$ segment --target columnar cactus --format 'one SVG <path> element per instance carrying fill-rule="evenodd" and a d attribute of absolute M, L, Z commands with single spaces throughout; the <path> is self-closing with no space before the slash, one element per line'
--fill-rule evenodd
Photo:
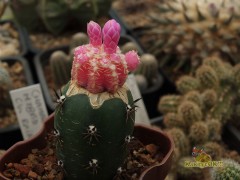
<path fill-rule="evenodd" d="M 145 76 L 149 83 L 150 84 L 154 84 L 154 80 L 157 78 L 158 74 L 158 63 L 156 59 L 152 54 L 146 54 L 148 53 L 141 55 L 140 59 L 140 63 L 141 62 L 139 66 L 134 73 L 137 74 L 141 74 Z"/>
<path fill-rule="evenodd" d="M 52 53 L 50 57 L 50 63 L 51 71 L 53 78 L 53 79 L 55 86 L 56 89 L 60 88 L 64 85 L 70 80 L 71 74 L 71 68 L 73 60 L 74 54 L 74 49 L 79 46 L 82 45 L 87 44 L 89 40 L 87 35 L 85 33 L 81 32 L 74 34 L 71 38 L 70 44 L 69 47 L 69 52 L 68 54 L 62 51 L 58 50 Z"/>
<path fill-rule="evenodd" d="M 233 160 L 229 159 L 222 159 L 222 165 L 224 166 L 220 167 L 216 167 L 212 169 L 212 178 L 216 180 L 229 179 L 240 179 L 240 164 L 239 164 Z"/>
<path fill-rule="evenodd" d="M 130 91 L 124 83 L 129 72 L 135 70 L 139 62 L 139 58 L 135 51 L 131 51 L 123 55 L 117 45 L 120 35 L 120 25 L 114 20 L 110 20 L 104 25 L 103 30 L 96 22 L 90 21 L 87 27 L 90 44 L 80 46 L 74 49 L 74 59 L 71 74 L 71 80 L 64 89 L 62 95 L 58 101 L 59 103 L 55 111 L 55 116 L 54 125 L 58 139 L 56 150 L 58 159 L 61 163 L 66 174 L 66 179 L 86 179 L 90 180 L 95 179 L 112 179 L 116 173 L 118 169 L 123 163 L 128 151 L 126 146 L 131 140 L 134 125 L 136 106 Z"/>
<path fill-rule="evenodd" d="M 53 78 L 54 84 L 56 89 L 60 88 L 67 83 L 70 79 L 71 67 L 69 62 L 68 55 L 64 52 L 59 50 L 57 51 L 53 52 L 50 57 L 50 62 L 51 72 L 53 76 Z"/>

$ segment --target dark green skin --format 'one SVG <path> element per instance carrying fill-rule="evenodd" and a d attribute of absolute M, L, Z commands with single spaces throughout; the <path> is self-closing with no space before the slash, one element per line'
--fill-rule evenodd
<path fill-rule="evenodd" d="M 119 98 L 110 99 L 104 102 L 102 106 L 98 109 L 93 109 L 90 103 L 88 96 L 83 94 L 79 94 L 67 97 L 62 105 L 59 105 L 55 112 L 54 128 L 58 130 L 60 134 L 56 149 L 57 151 L 57 156 L 58 160 L 62 160 L 65 173 L 65 179 L 75 180 L 73 179 L 94 180 L 112 180 L 116 174 L 118 167 L 122 165 L 128 152 L 125 141 L 125 137 L 132 134 L 134 126 L 134 121 L 129 117 L 127 120 L 127 113 L 126 104 Z M 94 125 L 97 129 L 97 138 L 93 137 L 91 143 L 89 143 L 90 138 L 86 136 L 88 125 Z M 92 168 L 89 168 L 89 161 L 92 159 L 97 159 L 99 168 L 97 168 L 95 174 Z M 129 104 L 133 104 L 133 99 L 130 91 L 128 91 Z M 135 114 L 133 113 L 131 117 L 134 119 Z"/>

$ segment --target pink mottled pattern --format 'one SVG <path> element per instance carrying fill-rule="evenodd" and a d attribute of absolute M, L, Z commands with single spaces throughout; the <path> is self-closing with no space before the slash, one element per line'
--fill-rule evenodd
<path fill-rule="evenodd" d="M 96 23 L 92 21 L 88 24 L 89 35 L 94 40 L 90 40 L 90 44 L 80 46 L 74 49 L 74 57 L 71 74 L 72 78 L 72 81 L 76 82 L 80 86 L 87 89 L 90 93 L 100 93 L 106 91 L 112 93 L 116 92 L 125 82 L 128 75 L 129 71 L 134 71 L 139 63 L 139 58 L 136 52 L 132 51 L 125 54 L 127 55 L 122 54 L 117 45 L 120 35 L 120 26 L 115 20 L 111 20 L 105 24 L 102 33 L 100 26 Z M 103 32 L 103 45 L 102 42 L 102 34 Z M 111 44 L 107 44 L 108 41 Z M 101 33 L 99 33 L 99 29 Z"/>
<path fill-rule="evenodd" d="M 103 39 L 104 49 L 107 53 L 112 54 L 110 53 L 115 53 L 117 48 L 118 42 L 120 38 L 120 25 L 114 20 L 110 20 L 104 25 L 103 29 L 102 34 L 103 32 Z"/>
<path fill-rule="evenodd" d="M 94 46 L 98 46 L 102 44 L 102 38 L 101 27 L 96 23 L 94 21 L 90 21 L 87 26 L 87 32 L 90 40 L 90 44 L 92 44 Z"/>

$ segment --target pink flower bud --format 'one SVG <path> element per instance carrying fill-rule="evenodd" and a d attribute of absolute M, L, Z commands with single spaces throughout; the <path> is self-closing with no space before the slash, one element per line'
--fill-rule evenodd
<path fill-rule="evenodd" d="M 114 20 L 110 20 L 104 25 L 103 29 L 102 34 L 103 32 L 103 40 L 104 48 L 105 52 L 111 54 L 116 52 L 118 43 L 120 36 L 120 25 Z"/>
<path fill-rule="evenodd" d="M 87 32 L 90 40 L 90 44 L 92 44 L 94 46 L 98 46 L 102 44 L 102 38 L 101 27 L 96 22 L 92 21 L 90 21 L 87 25 Z"/>
<path fill-rule="evenodd" d="M 134 71 L 137 67 L 138 66 L 140 61 L 139 58 L 139 57 L 135 51 L 130 51 L 125 54 L 125 59 L 127 63 L 128 69 L 130 71 Z"/>

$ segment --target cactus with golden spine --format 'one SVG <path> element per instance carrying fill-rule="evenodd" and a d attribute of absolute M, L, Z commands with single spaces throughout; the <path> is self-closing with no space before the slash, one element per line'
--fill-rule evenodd
<path fill-rule="evenodd" d="M 169 129 L 166 129 L 166 133 L 168 133 L 172 138 L 174 142 L 175 146 L 175 147 L 179 149 L 181 156 L 185 155 L 189 155 L 188 154 L 190 150 L 190 146 L 189 141 L 185 133 L 184 133 L 182 129 L 178 128 L 173 128 Z"/>
<path fill-rule="evenodd" d="M 186 126 L 184 120 L 177 115 L 177 113 L 172 112 L 168 112 L 170 113 L 165 114 L 163 118 L 163 121 L 166 128 L 170 128 L 177 127 L 184 129 L 185 129 Z"/>
<path fill-rule="evenodd" d="M 184 96 L 184 100 L 190 101 L 195 103 L 196 104 L 201 108 L 203 107 L 203 101 L 200 93 L 199 92 L 199 91 L 194 90 L 192 91 L 187 92 Z"/>
<path fill-rule="evenodd" d="M 201 121 L 197 122 L 194 122 L 191 126 L 189 132 L 189 137 L 193 145 L 194 144 L 201 144 L 205 143 L 208 139 L 209 135 L 209 131 L 208 127 L 205 122 Z"/>
<path fill-rule="evenodd" d="M 181 97 L 177 95 L 167 95 L 162 97 L 161 97 L 159 102 L 158 105 L 158 110 L 163 113 L 174 112 L 176 112 L 181 99 Z"/>
<path fill-rule="evenodd" d="M 199 89 L 200 85 L 200 82 L 198 81 L 199 80 L 193 77 L 188 75 L 183 75 L 185 76 L 181 76 L 176 82 L 176 86 L 178 91 L 183 94 L 187 92 L 192 90 L 196 90 Z"/>
<path fill-rule="evenodd" d="M 211 55 L 216 54 L 226 57 L 228 61 L 236 64 L 239 62 L 240 52 L 239 35 L 240 29 L 240 4 L 238 0 L 194 0 L 175 0 L 158 3 L 159 12 L 153 12 L 148 15 L 152 20 L 155 26 L 145 30 L 142 36 L 142 43 L 146 49 L 149 49 L 149 52 L 166 59 L 164 56 L 172 56 L 176 59 L 177 63 L 175 63 L 174 67 L 182 68 L 184 65 L 195 67 L 201 64 L 202 59 Z M 189 73 L 189 67 L 185 72 L 185 73 Z M 167 65 L 168 61 L 162 64 Z M 145 38 L 146 35 L 149 38 Z"/>
<path fill-rule="evenodd" d="M 177 111 L 179 118 L 183 119 L 184 123 L 185 121 L 186 127 L 190 127 L 192 123 L 196 122 L 197 121 L 201 121 L 202 119 L 203 114 L 202 113 L 201 109 L 198 105 L 193 102 L 189 101 L 182 101 L 178 108 L 178 111 Z"/>
<path fill-rule="evenodd" d="M 212 108 L 216 103 L 217 101 L 217 92 L 213 89 L 207 89 L 203 91 L 201 95 L 202 97 L 203 105 L 205 108 L 206 109 Z"/>

